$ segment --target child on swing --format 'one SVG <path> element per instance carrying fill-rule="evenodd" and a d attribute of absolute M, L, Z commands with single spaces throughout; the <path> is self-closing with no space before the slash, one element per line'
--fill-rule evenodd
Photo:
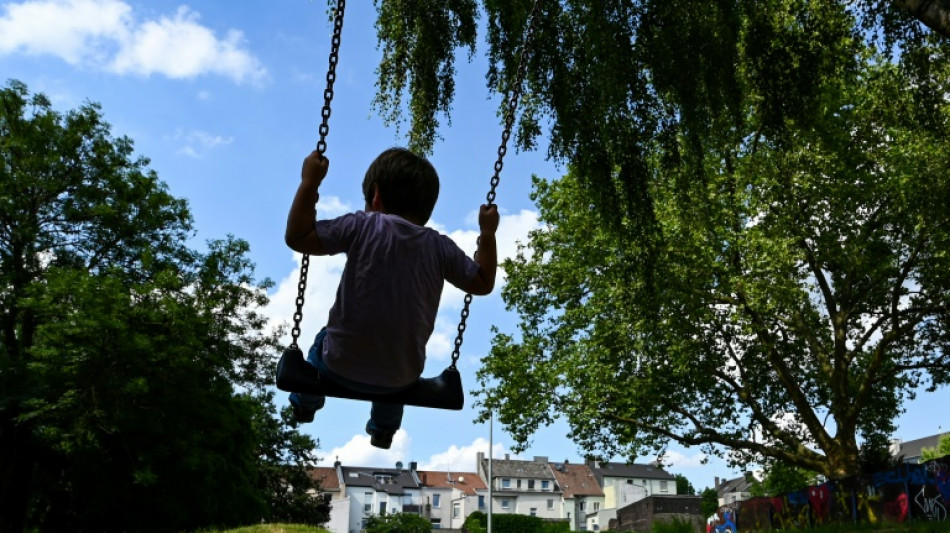
<path fill-rule="evenodd" d="M 318 188 L 328 171 L 329 160 L 315 151 L 304 159 L 301 180 L 289 213 L 285 235 L 286 244 L 295 251 L 311 255 L 346 254 L 346 262 L 327 324 L 316 336 L 307 360 L 328 378 L 349 389 L 369 393 L 392 393 L 411 387 L 422 374 L 425 361 L 425 347 L 432 332 L 444 281 L 474 295 L 487 295 L 493 290 L 497 265 L 495 233 L 500 220 L 496 206 L 482 205 L 479 214 L 480 238 L 475 260 L 468 257 L 451 239 L 425 226 L 433 210 L 439 193 L 439 178 L 433 166 L 425 159 L 403 148 L 388 148 L 370 164 L 362 184 L 366 209 L 327 220 L 316 220 Z M 402 419 L 404 406 L 373 401 L 367 428 L 373 446 L 388 449 Z M 326 400 L 323 396 L 292 393 L 289 399 L 298 422 L 310 422 Z"/>

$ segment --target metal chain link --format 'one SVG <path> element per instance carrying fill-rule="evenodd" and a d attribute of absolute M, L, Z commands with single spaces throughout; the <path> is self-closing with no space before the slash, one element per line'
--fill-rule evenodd
<path fill-rule="evenodd" d="M 515 84 L 508 96 L 504 128 L 501 142 L 497 151 L 497 159 L 494 165 L 494 173 L 490 180 L 490 189 L 486 196 L 488 206 L 493 205 L 496 197 L 496 189 L 500 181 L 500 174 L 503 167 L 503 160 L 507 152 L 507 144 L 511 135 L 517 107 L 522 95 L 524 79 L 526 75 L 531 42 L 535 29 L 537 14 L 541 0 L 536 0 L 529 15 L 528 25 L 523 38 Z M 452 362 L 450 368 L 455 369 L 459 357 L 467 320 L 470 313 L 470 307 L 473 297 L 471 293 L 466 293 L 451 358 Z M 476 242 L 477 247 L 480 243 L 480 237 Z"/>
<path fill-rule="evenodd" d="M 321 112 L 322 120 L 318 130 L 319 138 L 316 147 L 317 152 L 322 156 L 327 149 L 326 138 L 329 132 L 329 119 L 331 115 L 331 103 L 334 95 L 333 86 L 336 79 L 336 68 L 339 58 L 339 50 L 342 32 L 345 7 L 345 0 L 338 0 L 333 23 L 333 33 L 329 58 L 329 65 L 326 77 L 326 87 L 324 91 L 324 102 Z M 303 315 L 303 306 L 309 268 L 309 255 L 303 254 L 301 261 L 300 277 L 298 283 L 298 293 L 296 299 L 296 308 L 293 318 L 293 326 L 291 331 L 292 339 L 290 347 L 299 349 L 297 343 L 301 330 L 300 326 Z"/>

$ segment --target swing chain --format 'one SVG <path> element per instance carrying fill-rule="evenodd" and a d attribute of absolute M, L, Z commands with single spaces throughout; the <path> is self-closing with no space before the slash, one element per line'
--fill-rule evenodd
<path fill-rule="evenodd" d="M 331 103 L 334 95 L 333 86 L 336 79 L 336 67 L 338 63 L 345 7 L 345 0 L 338 0 L 334 16 L 329 65 L 326 77 L 326 87 L 324 91 L 324 102 L 321 112 L 322 120 L 318 130 L 319 138 L 316 147 L 317 152 L 322 156 L 327 150 L 326 138 L 329 132 L 329 126 L 328 122 L 331 114 Z M 295 301 L 296 307 L 293 317 L 293 326 L 291 332 L 292 337 L 291 348 L 299 349 L 297 342 L 301 331 L 300 325 L 303 317 L 303 309 L 309 266 L 309 255 L 303 254 L 301 260 L 300 276 L 298 283 L 298 293 Z"/>
<path fill-rule="evenodd" d="M 528 17 L 528 26 L 524 34 L 515 83 L 510 92 L 506 103 L 505 124 L 500 145 L 497 151 L 498 156 L 494 166 L 494 173 L 490 180 L 490 189 L 486 196 L 488 206 L 493 205 L 496 197 L 496 189 L 500 182 L 500 176 L 503 166 L 503 160 L 507 152 L 507 144 L 509 140 L 515 119 L 516 110 L 522 95 L 524 80 L 526 76 L 531 43 L 537 18 L 537 14 L 541 0 L 536 0 Z M 467 293 L 464 298 L 460 321 L 451 358 L 451 369 L 455 369 L 459 357 L 467 320 L 470 313 L 470 307 L 473 297 L 471 293 Z M 476 247 L 480 242 L 480 237 L 476 242 Z"/>

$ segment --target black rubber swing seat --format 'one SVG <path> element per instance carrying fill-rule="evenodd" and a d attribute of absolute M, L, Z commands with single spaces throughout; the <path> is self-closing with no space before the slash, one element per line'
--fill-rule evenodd
<path fill-rule="evenodd" d="M 395 393 L 383 394 L 365 393 L 349 389 L 321 375 L 319 371 L 305 360 L 302 351 L 294 346 L 285 349 L 277 367 L 276 387 L 284 391 L 357 400 L 372 401 L 460 411 L 464 405 L 464 394 L 459 372 L 455 367 L 447 367 L 439 376 L 432 378 L 420 378 L 412 387 Z"/>

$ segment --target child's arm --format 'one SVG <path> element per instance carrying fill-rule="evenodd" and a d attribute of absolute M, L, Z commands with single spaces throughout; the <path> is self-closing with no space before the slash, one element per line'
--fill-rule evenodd
<path fill-rule="evenodd" d="M 318 188 L 328 171 L 328 160 L 315 151 L 305 158 L 301 173 L 301 181 L 292 203 L 288 217 L 285 233 L 285 241 L 288 246 L 295 251 L 311 255 L 321 255 L 325 253 L 321 242 L 315 231 L 316 211 L 316 203 L 319 197 Z"/>
<path fill-rule="evenodd" d="M 496 204 L 491 205 L 482 205 L 479 214 L 479 220 L 480 232 L 478 249 L 475 255 L 475 261 L 479 266 L 479 270 L 475 277 L 468 283 L 464 290 L 468 293 L 475 295 L 487 295 L 493 290 L 497 268 L 497 252 L 495 235 L 500 219 Z"/>

